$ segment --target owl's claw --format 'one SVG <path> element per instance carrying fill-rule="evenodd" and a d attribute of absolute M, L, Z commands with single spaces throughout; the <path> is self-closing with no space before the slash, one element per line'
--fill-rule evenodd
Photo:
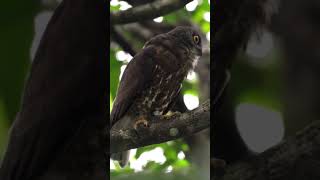
<path fill-rule="evenodd" d="M 163 116 L 165 118 L 172 118 L 170 117 L 181 115 L 181 113 L 179 112 L 174 112 L 170 111 Z"/>
<path fill-rule="evenodd" d="M 140 119 L 139 119 L 135 122 L 134 127 L 135 131 L 136 130 L 140 128 L 148 128 L 149 127 L 149 123 L 146 119 L 142 118 Z"/>

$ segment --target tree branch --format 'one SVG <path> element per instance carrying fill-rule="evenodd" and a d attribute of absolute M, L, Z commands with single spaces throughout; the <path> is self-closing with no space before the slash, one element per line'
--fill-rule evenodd
<path fill-rule="evenodd" d="M 123 36 L 118 32 L 117 31 L 115 28 L 116 27 L 111 26 L 110 28 L 110 32 L 111 38 L 121 46 L 124 51 L 128 52 L 131 56 L 135 56 L 136 52 L 124 36 Z"/>
<path fill-rule="evenodd" d="M 316 179 L 320 179 L 320 121 L 316 121 L 303 130 L 296 134 L 296 136 L 287 139 L 281 143 L 249 160 L 238 162 L 228 167 L 224 176 L 214 178 L 214 180 L 236 180 L 240 179 L 245 180 L 253 180 L 272 179 L 276 180 L 295 179 L 293 180 L 306 179 L 311 180 Z"/>
<path fill-rule="evenodd" d="M 183 7 L 188 3 L 192 1 L 190 0 L 157 0 L 155 2 L 135 7 L 129 9 L 124 11 L 115 12 L 111 12 L 110 15 L 110 20 L 111 24 L 125 24 L 140 21 L 144 21 L 149 19 L 153 19 L 160 16 L 170 13 L 179 9 Z"/>
<path fill-rule="evenodd" d="M 120 130 L 112 128 L 110 132 L 110 141 L 111 145 L 110 149 L 110 153 L 114 153 L 145 146 L 153 144 L 163 143 L 164 142 L 192 135 L 200 131 L 210 127 L 210 100 L 208 100 L 199 107 L 194 110 L 181 114 L 176 114 L 172 116 L 166 117 L 153 117 L 149 122 L 149 127 L 139 131 L 134 130 L 133 128 L 129 129 L 122 129 Z"/>

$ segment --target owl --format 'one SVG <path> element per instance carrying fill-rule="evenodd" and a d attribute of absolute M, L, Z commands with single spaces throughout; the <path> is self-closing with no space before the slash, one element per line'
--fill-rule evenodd
<path fill-rule="evenodd" d="M 193 70 L 199 58 L 202 54 L 202 47 L 200 35 L 194 28 L 179 26 L 167 33 L 157 35 L 147 42 L 145 44 L 142 50 L 134 56 L 127 66 L 120 81 L 116 96 L 111 113 L 110 121 L 112 128 L 120 129 L 132 127 L 139 131 L 139 127 L 148 127 L 148 120 L 153 116 L 158 116 L 165 115 L 170 109 L 174 103 L 176 98 L 179 93 L 183 81 L 189 72 Z M 114 160 L 118 160 L 121 166 L 127 165 L 128 159 L 128 151 L 115 154 L 111 156 Z"/>

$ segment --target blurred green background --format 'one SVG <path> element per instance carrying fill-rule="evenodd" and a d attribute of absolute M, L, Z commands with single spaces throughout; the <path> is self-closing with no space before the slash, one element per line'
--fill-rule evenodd
<path fill-rule="evenodd" d="M 41 5 L 40 1 L 24 1 L 12 0 L 8 1 L 2 0 L 0 2 L 0 77 L 0 153 L 2 156 L 6 145 L 8 130 L 19 109 L 21 94 L 22 96 L 22 91 L 31 60 L 31 47 L 35 34 L 35 25 L 34 23 L 36 15 L 41 11 Z"/>

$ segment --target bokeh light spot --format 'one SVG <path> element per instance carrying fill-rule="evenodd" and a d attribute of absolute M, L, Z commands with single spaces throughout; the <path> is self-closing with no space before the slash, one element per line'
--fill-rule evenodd
<path fill-rule="evenodd" d="M 194 0 L 192 1 L 186 5 L 186 10 L 189 11 L 193 11 L 197 8 L 198 4 L 198 1 L 196 0 Z"/>
<path fill-rule="evenodd" d="M 281 141 L 284 135 L 284 126 L 282 117 L 280 113 L 264 107 L 253 104 L 244 103 L 237 106 L 236 112 L 236 120 L 240 134 L 249 148 L 256 152 L 262 152 L 270 147 L 275 145 Z"/>
<path fill-rule="evenodd" d="M 185 104 L 188 109 L 188 110 L 192 110 L 198 107 L 199 105 L 199 98 L 197 96 L 190 94 L 186 94 L 183 96 L 184 102 Z"/>

